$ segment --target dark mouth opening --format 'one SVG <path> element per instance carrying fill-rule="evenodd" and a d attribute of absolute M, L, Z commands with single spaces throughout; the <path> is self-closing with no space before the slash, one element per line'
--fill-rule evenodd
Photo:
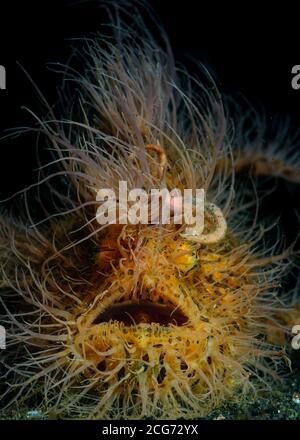
<path fill-rule="evenodd" d="M 163 326 L 173 325 L 177 326 L 181 326 L 187 323 L 188 319 L 180 309 L 175 307 L 176 306 L 161 304 L 157 304 L 144 300 L 137 302 L 127 302 L 114 304 L 101 312 L 94 321 L 93 324 L 98 324 L 111 321 L 117 321 L 123 323 L 127 326 L 134 326 L 142 323 L 146 324 L 157 323 Z"/>

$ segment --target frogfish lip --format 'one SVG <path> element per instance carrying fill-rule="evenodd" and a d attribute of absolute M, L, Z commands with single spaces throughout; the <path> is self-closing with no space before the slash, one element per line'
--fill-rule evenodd
<path fill-rule="evenodd" d="M 94 325 L 114 321 L 122 323 L 126 326 L 134 326 L 140 324 L 148 324 L 157 323 L 163 326 L 168 326 L 172 325 L 177 326 L 182 326 L 188 323 L 188 317 L 177 307 L 173 305 L 154 303 L 148 300 L 141 300 L 139 301 L 129 301 L 113 304 L 101 311 L 96 317 L 93 322 Z"/>

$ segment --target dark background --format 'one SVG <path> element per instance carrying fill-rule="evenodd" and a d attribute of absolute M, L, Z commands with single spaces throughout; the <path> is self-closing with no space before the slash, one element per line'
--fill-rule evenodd
<path fill-rule="evenodd" d="M 291 69 L 293 65 L 300 64 L 298 13 L 292 3 L 282 2 L 281 6 L 275 6 L 273 2 L 265 2 L 265 9 L 261 2 L 213 2 L 193 0 L 154 0 L 149 2 L 158 14 L 169 35 L 176 56 L 182 62 L 188 54 L 211 68 L 215 73 L 221 91 L 232 93 L 241 92 L 251 103 L 263 105 L 270 121 L 274 115 L 290 116 L 293 126 L 297 128 L 300 115 L 300 90 L 293 90 L 291 86 Z M 22 65 L 45 95 L 50 103 L 56 103 L 56 88 L 60 80 L 59 76 L 47 70 L 46 62 L 60 62 L 65 63 L 70 52 L 70 43 L 66 39 L 84 36 L 101 29 L 100 25 L 103 15 L 96 1 L 89 1 L 77 4 L 68 0 L 36 1 L 30 0 L 20 1 L 1 2 L 0 13 L 0 64 L 5 66 L 7 74 L 7 91 L 0 90 L 0 137 L 6 128 L 26 125 L 31 119 L 21 107 L 26 106 L 38 113 L 40 109 L 34 89 L 17 63 Z M 32 170 L 36 165 L 34 157 L 34 143 L 32 138 L 26 136 L 14 141 L 0 142 L 0 193 L 6 196 L 32 182 L 34 178 Z"/>

